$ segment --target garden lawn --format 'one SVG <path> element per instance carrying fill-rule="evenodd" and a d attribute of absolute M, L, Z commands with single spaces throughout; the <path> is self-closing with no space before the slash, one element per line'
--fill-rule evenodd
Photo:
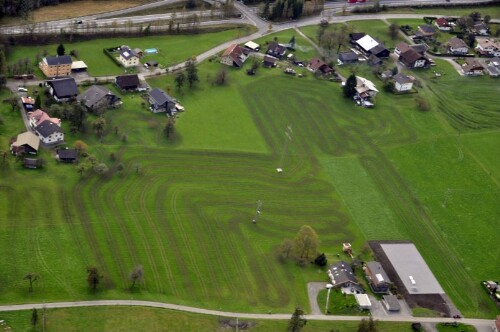
<path fill-rule="evenodd" d="M 267 44 L 275 40 L 280 43 L 285 44 L 289 43 L 292 37 L 295 36 L 295 51 L 287 51 L 287 54 L 292 53 L 294 54 L 296 58 L 304 61 L 309 60 L 313 57 L 318 55 L 315 49 L 312 44 L 294 30 L 293 29 L 289 29 L 274 33 L 273 33 L 257 39 L 253 41 L 261 45 L 261 52 L 266 52 L 267 48 Z"/>
<path fill-rule="evenodd" d="M 500 18 L 500 7 L 494 5 L 487 7 L 481 7 L 459 8 L 455 7 L 445 8 L 407 8 L 403 9 L 399 8 L 390 9 L 387 13 L 406 13 L 423 14 L 427 14 L 430 16 L 459 16 L 468 15 L 473 12 L 479 12 L 483 17 L 487 15 L 494 19 L 496 18 Z"/>
<path fill-rule="evenodd" d="M 346 316 L 355 315 L 368 316 L 370 312 L 369 310 L 360 310 L 354 295 L 348 295 L 344 294 L 338 289 L 332 289 L 330 293 L 328 305 L 328 314 L 335 315 L 341 315 Z M 319 307 L 323 311 L 326 306 L 327 296 L 328 290 L 323 290 L 319 292 L 317 300 Z"/>

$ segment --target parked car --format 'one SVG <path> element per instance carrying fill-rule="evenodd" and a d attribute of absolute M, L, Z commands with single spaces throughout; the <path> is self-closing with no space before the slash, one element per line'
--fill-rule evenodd
<path fill-rule="evenodd" d="M 19 92 L 28 92 L 28 90 L 26 88 L 20 87 L 18 89 Z"/>

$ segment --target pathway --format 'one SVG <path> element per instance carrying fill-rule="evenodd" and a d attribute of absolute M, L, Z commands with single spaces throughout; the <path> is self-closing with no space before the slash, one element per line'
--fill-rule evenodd
<path fill-rule="evenodd" d="M 307 284 L 307 286 L 308 296 L 310 305 L 311 313 L 315 315 L 319 315 L 323 314 L 320 308 L 319 307 L 317 300 L 318 294 L 321 290 L 325 289 L 326 283 L 324 282 L 311 282 Z"/>

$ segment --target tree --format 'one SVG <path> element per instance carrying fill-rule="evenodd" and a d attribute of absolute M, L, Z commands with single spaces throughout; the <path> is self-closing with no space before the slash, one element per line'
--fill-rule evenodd
<path fill-rule="evenodd" d="M 101 138 L 105 127 L 106 125 L 106 121 L 102 116 L 96 119 L 92 122 L 92 126 L 96 133 L 99 138 Z"/>
<path fill-rule="evenodd" d="M 303 225 L 297 234 L 294 240 L 294 251 L 296 255 L 299 260 L 308 260 L 312 256 L 316 256 L 319 244 L 318 236 L 314 230 L 308 225 Z"/>
<path fill-rule="evenodd" d="M 57 48 L 57 55 L 59 56 L 63 56 L 65 53 L 65 48 L 63 44 L 59 44 L 59 46 Z"/>
<path fill-rule="evenodd" d="M 99 284 L 102 277 L 99 273 L 99 272 L 97 268 L 98 267 L 91 266 L 87 267 L 87 282 L 89 286 L 92 290 L 96 290 Z"/>
<path fill-rule="evenodd" d="M 293 241 L 290 239 L 286 239 L 280 244 L 279 248 L 279 252 L 278 250 L 281 259 L 285 259 L 284 260 L 289 258 L 293 248 Z"/>
<path fill-rule="evenodd" d="M 13 112 L 19 109 L 19 106 L 17 97 L 13 96 L 8 98 L 7 98 L 3 100 L 3 102 L 9 104 L 11 107 L 11 109 Z"/>
<path fill-rule="evenodd" d="M 77 172 L 81 175 L 79 176 L 83 176 L 83 174 L 86 170 L 87 168 L 85 164 L 81 163 L 77 166 Z"/>
<path fill-rule="evenodd" d="M 74 147 L 80 155 L 81 154 L 86 153 L 88 149 L 88 145 L 83 141 L 82 140 L 78 140 L 74 142 Z"/>
<path fill-rule="evenodd" d="M 399 30 L 399 26 L 397 24 L 393 23 L 391 25 L 390 23 L 388 30 L 389 28 L 389 34 L 392 40 L 395 40 L 397 38 Z"/>
<path fill-rule="evenodd" d="M 297 332 L 301 331 L 303 327 L 307 324 L 307 320 L 303 317 L 304 313 L 304 312 L 301 308 L 297 307 L 293 313 L 291 318 L 289 322 L 288 329 L 286 329 L 290 332 Z"/>
<path fill-rule="evenodd" d="M 34 272 L 30 272 L 26 274 L 23 279 L 26 280 L 28 280 L 29 284 L 29 293 L 32 293 L 33 289 L 33 283 L 38 280 L 38 275 Z"/>
<path fill-rule="evenodd" d="M 131 271 L 130 278 L 131 284 L 130 289 L 133 289 L 136 283 L 138 283 L 142 282 L 143 276 L 143 268 L 141 265 L 137 265 L 132 272 Z"/>
<path fill-rule="evenodd" d="M 0 74 L 5 74 L 7 69 L 7 64 L 5 54 L 3 49 L 0 49 Z"/>
<path fill-rule="evenodd" d="M 97 174 L 101 175 L 106 174 L 109 170 L 108 166 L 104 163 L 101 163 L 94 166 L 94 170 Z"/>
<path fill-rule="evenodd" d="M 33 308 L 31 318 L 31 324 L 34 326 L 36 326 L 38 322 L 38 313 L 36 308 Z"/>
<path fill-rule="evenodd" d="M 315 264 L 322 267 L 326 266 L 328 261 L 327 260 L 326 255 L 323 253 L 322 253 L 315 258 L 314 263 Z"/>
<path fill-rule="evenodd" d="M 422 111 L 429 111 L 430 109 L 430 107 L 426 99 L 421 96 L 417 96 L 416 98 L 415 96 L 415 102 L 418 109 Z"/>
<path fill-rule="evenodd" d="M 187 63 L 186 69 L 187 73 L 187 80 L 189 84 L 189 87 L 192 88 L 195 84 L 195 83 L 199 82 L 199 78 L 197 68 L 195 62 L 196 61 L 190 60 Z"/>
<path fill-rule="evenodd" d="M 35 101 L 33 106 L 35 110 L 36 109 L 40 109 L 41 107 L 41 99 L 40 94 L 37 94 L 36 98 L 35 96 Z"/>
<path fill-rule="evenodd" d="M 175 132 L 175 121 L 174 117 L 170 116 L 168 119 L 165 129 L 165 134 L 167 139 L 171 137 L 169 136 L 174 136 Z"/>
<path fill-rule="evenodd" d="M 290 40 L 288 44 L 289 47 L 293 49 L 295 46 L 295 36 L 293 35 Z"/>
<path fill-rule="evenodd" d="M 224 85 L 227 83 L 228 79 L 228 73 L 226 68 L 224 67 L 218 71 L 216 75 L 215 82 L 218 85 Z"/>
<path fill-rule="evenodd" d="M 176 86 L 178 91 L 181 91 L 184 84 L 186 78 L 184 72 L 180 71 L 176 76 L 175 79 Z"/>
<path fill-rule="evenodd" d="M 347 98 L 352 98 L 356 93 L 356 87 L 357 83 L 356 76 L 353 74 L 351 74 L 346 81 L 346 82 L 343 88 L 344 96 Z"/>
<path fill-rule="evenodd" d="M 361 320 L 358 326 L 357 332 L 377 332 L 376 323 L 377 322 L 372 319 L 374 318 L 370 316 L 368 320 L 364 319 Z"/>

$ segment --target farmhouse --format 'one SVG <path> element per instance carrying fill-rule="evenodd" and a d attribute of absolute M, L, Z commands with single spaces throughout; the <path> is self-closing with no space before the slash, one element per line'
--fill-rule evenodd
<path fill-rule="evenodd" d="M 122 46 L 120 49 L 119 54 L 118 61 L 126 68 L 137 66 L 139 65 L 140 56 L 133 50 L 131 49 L 127 46 Z"/>
<path fill-rule="evenodd" d="M 242 48 L 237 44 L 231 44 L 225 51 L 222 55 L 221 58 L 221 63 L 222 63 L 229 66 L 233 66 L 239 69 L 247 58 L 247 56 L 244 52 Z"/>
<path fill-rule="evenodd" d="M 76 97 L 78 94 L 78 88 L 74 78 L 70 77 L 65 78 L 50 80 L 46 81 L 46 84 L 49 88 L 49 92 L 57 102 L 63 102 L 68 101 L 72 98 Z"/>
<path fill-rule="evenodd" d="M 355 43 L 358 47 L 364 54 L 368 56 L 373 55 L 379 58 L 385 58 L 389 57 L 390 51 L 385 48 L 383 44 L 380 43 L 367 34 L 361 38 L 355 41 Z"/>
<path fill-rule="evenodd" d="M 72 58 L 68 55 L 64 55 L 62 56 L 52 56 L 43 58 L 41 62 L 39 63 L 39 67 L 45 76 L 49 78 L 56 77 L 70 76 L 71 72 Z"/>
<path fill-rule="evenodd" d="M 138 89 L 140 85 L 140 83 L 139 78 L 137 74 L 128 74 L 130 75 L 125 75 L 117 76 L 115 79 L 115 83 L 119 89 L 120 88 L 123 91 L 134 91 Z"/>
<path fill-rule="evenodd" d="M 483 55 L 499 57 L 500 55 L 500 41 L 490 38 L 476 38 L 477 43 L 476 50 L 479 54 Z"/>
<path fill-rule="evenodd" d="M 434 23 L 435 26 L 441 31 L 451 31 L 453 27 L 453 26 L 446 18 L 442 17 L 440 18 L 438 18 Z"/>
<path fill-rule="evenodd" d="M 10 146 L 10 150 L 12 154 L 16 155 L 24 153 L 29 154 L 37 154 L 39 147 L 40 141 L 39 137 L 32 133 L 28 131 L 17 135 L 17 138 L 12 142 Z"/>
<path fill-rule="evenodd" d="M 401 92 L 410 91 L 413 87 L 414 78 L 409 76 L 404 75 L 400 73 L 399 73 L 395 75 L 394 74 L 393 79 L 395 84 L 394 87 L 396 91 Z"/>
<path fill-rule="evenodd" d="M 465 63 L 462 67 L 462 68 L 464 75 L 469 76 L 474 76 L 483 75 L 485 67 L 474 58 L 466 58 Z"/>
<path fill-rule="evenodd" d="M 467 54 L 469 49 L 466 43 L 461 39 L 457 37 L 454 37 L 449 40 L 448 40 L 447 44 L 449 48 L 449 52 L 452 54 L 457 55 L 462 55 Z"/>
<path fill-rule="evenodd" d="M 307 67 L 311 72 L 325 74 L 325 75 L 333 73 L 334 70 L 328 65 L 325 62 L 318 58 L 314 58 L 312 59 L 311 59 Z"/>
<path fill-rule="evenodd" d="M 286 46 L 278 43 L 276 42 L 273 42 L 269 43 L 266 53 L 266 54 L 270 55 L 279 59 L 281 59 L 285 56 L 286 52 Z"/>
<path fill-rule="evenodd" d="M 43 122 L 47 120 L 51 121 L 59 126 L 61 126 L 61 120 L 58 118 L 53 118 L 43 111 L 39 109 L 35 111 L 27 113 L 29 123 L 31 128 L 34 128 Z"/>
<path fill-rule="evenodd" d="M 34 128 L 34 130 L 40 138 L 43 143 L 50 144 L 56 143 L 64 141 L 64 135 L 63 131 L 60 126 L 54 123 L 49 120 L 45 120 Z"/>
<path fill-rule="evenodd" d="M 346 293 L 354 293 L 362 291 L 362 287 L 357 280 L 350 265 L 344 261 L 340 261 L 331 265 L 327 273 L 333 286 L 336 288 L 340 288 Z"/>
<path fill-rule="evenodd" d="M 148 96 L 148 100 L 150 104 L 150 110 L 154 113 L 166 112 L 168 115 L 175 111 L 176 101 L 164 91 L 158 88 L 154 88 L 154 89 L 150 91 Z"/>
<path fill-rule="evenodd" d="M 346 52 L 340 53 L 338 57 L 338 61 L 339 65 L 345 64 L 349 64 L 358 62 L 358 54 L 354 53 L 356 52 L 350 51 L 352 52 Z"/>
<path fill-rule="evenodd" d="M 101 111 L 105 109 L 119 107 L 122 103 L 121 98 L 117 96 L 104 86 L 97 85 L 93 85 L 81 94 L 77 96 L 77 101 L 82 102 L 89 111 Z"/>
<path fill-rule="evenodd" d="M 368 281 L 370 286 L 374 293 L 388 293 L 391 285 L 391 282 L 385 271 L 380 263 L 376 261 L 372 261 L 367 263 L 363 268 L 366 277 Z"/>
<path fill-rule="evenodd" d="M 73 163 L 77 161 L 77 156 L 78 154 L 76 150 L 75 149 L 71 149 L 65 148 L 67 149 L 60 149 L 56 151 L 56 155 L 59 161 L 66 163 Z"/>

